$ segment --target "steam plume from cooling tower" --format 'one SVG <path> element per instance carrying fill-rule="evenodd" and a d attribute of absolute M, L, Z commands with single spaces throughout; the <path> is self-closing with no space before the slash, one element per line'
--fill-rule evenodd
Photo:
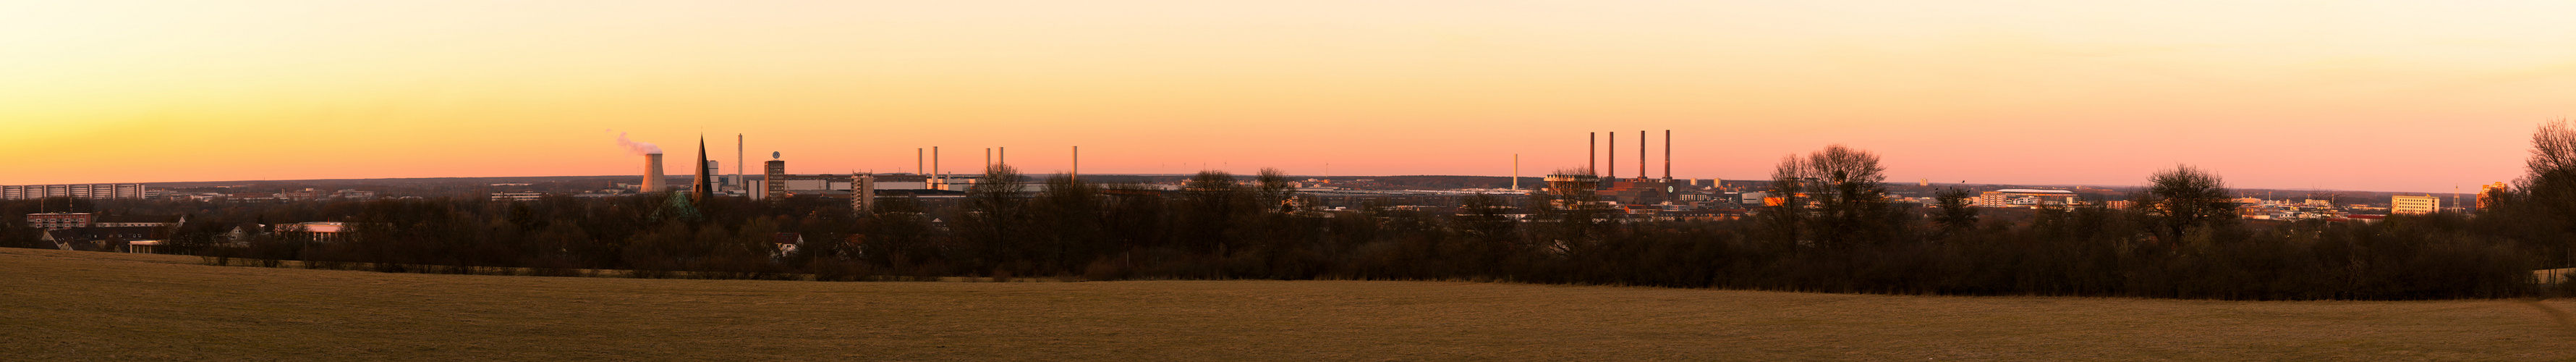
<path fill-rule="evenodd" d="M 658 146 L 651 143 L 631 141 L 625 132 L 618 132 L 611 130 L 607 131 L 617 133 L 617 141 L 620 146 L 625 148 L 629 151 L 631 155 L 662 154 L 663 152 Z"/>

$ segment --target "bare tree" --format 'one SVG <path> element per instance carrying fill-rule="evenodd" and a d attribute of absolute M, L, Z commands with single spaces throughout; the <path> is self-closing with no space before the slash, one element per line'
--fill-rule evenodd
<path fill-rule="evenodd" d="M 1099 185 L 1073 180 L 1068 174 L 1059 174 L 1045 180 L 1047 187 L 1030 202 L 1031 226 L 1042 231 L 1031 234 L 1046 264 L 1061 271 L 1071 271 L 1097 254 L 1113 249 L 1106 227 L 1107 199 Z"/>
<path fill-rule="evenodd" d="M 2177 241 L 2193 229 L 2214 226 L 2236 219 L 2236 207 L 2223 181 L 2219 176 L 2188 165 L 2178 165 L 2172 169 L 2151 175 L 2149 187 L 2133 198 L 2136 211 L 2152 220 L 2158 238 L 2170 243 Z"/>
<path fill-rule="evenodd" d="M 2550 172 L 2562 172 L 2576 170 L 2576 125 L 2572 125 L 2566 118 L 2543 123 L 2532 136 L 2533 154 L 2527 161 L 2527 167 L 2535 175 Z"/>
<path fill-rule="evenodd" d="M 1836 248 L 1891 241 L 1903 225 L 1903 211 L 1888 201 L 1888 194 L 1883 185 L 1884 171 L 1876 154 L 1840 145 L 1831 145 L 1802 157 L 1795 155 L 1787 156 L 1775 167 L 1773 191 L 1783 202 L 1769 212 L 1772 225 L 1787 233 L 1786 239 L 1806 245 Z"/>
<path fill-rule="evenodd" d="M 1533 218 L 1546 224 L 1535 232 L 1543 240 L 1535 240 L 1537 249 L 1562 254 L 1585 247 L 1607 236 L 1608 223 L 1619 216 L 1602 201 L 1597 191 L 1600 180 L 1585 169 L 1560 169 L 1546 178 L 1548 187 L 1530 195 L 1529 206 Z"/>
<path fill-rule="evenodd" d="M 967 261 L 973 266 L 979 268 L 1019 258 L 1010 252 L 1018 249 L 1012 244 L 1026 242 L 1028 215 L 1025 198 L 1021 197 L 1019 180 L 1021 176 L 1013 167 L 1006 165 L 993 165 L 988 167 L 981 180 L 968 188 L 964 209 L 957 219 L 957 233 L 973 251 L 969 252 L 975 259 Z"/>
<path fill-rule="evenodd" d="M 2482 218 L 2499 219 L 2496 224 L 2515 229 L 2526 229 L 2519 239 L 2545 256 L 2543 262 L 2553 266 L 2576 264 L 2576 246 L 2566 241 L 2569 235 L 2576 235 L 2576 124 L 2565 118 L 2542 123 L 2532 135 L 2532 155 L 2526 160 L 2527 172 L 2510 190 L 2491 191 L 2487 196 L 2495 200 L 2494 210 L 2482 210 Z"/>
<path fill-rule="evenodd" d="M 1202 171 L 1185 181 L 1178 201 L 1177 216 L 1180 241 L 1184 246 L 1195 252 L 1207 253 L 1221 257 L 1230 255 L 1235 239 L 1233 233 L 1239 229 L 1238 224 L 1246 220 L 1258 207 L 1254 192 L 1243 187 L 1233 175 L 1220 171 Z"/>
<path fill-rule="evenodd" d="M 2532 136 L 2532 154 L 2527 161 L 2527 174 L 2521 179 L 2516 181 L 2517 198 L 2525 206 L 2537 207 L 2543 214 L 2559 216 L 2553 218 L 2566 223 L 2567 227 L 2576 228 L 2576 125 L 2565 119 L 2543 123 Z"/>
<path fill-rule="evenodd" d="M 1281 171 L 1275 168 L 1262 168 L 1256 178 L 1256 195 L 1260 204 L 1266 210 L 1276 212 L 1285 212 L 1292 211 L 1289 206 L 1296 190 L 1293 186 L 1291 180 Z"/>

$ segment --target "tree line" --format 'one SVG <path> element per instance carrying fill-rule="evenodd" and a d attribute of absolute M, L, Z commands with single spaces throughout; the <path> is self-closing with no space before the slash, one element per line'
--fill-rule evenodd
<path fill-rule="evenodd" d="M 203 255 L 211 262 L 355 269 L 393 272 L 612 275 L 653 278 L 916 280 L 962 276 L 997 278 L 1457 280 L 1899 294 L 2092 296 L 2268 300 L 2505 298 L 2550 293 L 2556 286 L 2535 285 L 2532 270 L 2576 265 L 2576 130 L 2563 121 L 2540 127 L 2526 178 L 2489 196 L 2496 203 L 2479 214 L 2394 215 L 2382 222 L 2251 222 L 2241 219 L 2221 176 L 2187 165 L 2156 172 L 2123 209 L 2098 204 L 2041 208 L 2027 221 L 1993 220 L 1971 206 L 1967 190 L 1943 191 L 1930 206 L 1890 202 L 1877 154 L 1837 145 L 1779 161 L 1768 190 L 1782 201 L 1741 220 L 1659 221 L 1632 218 L 1602 201 L 1589 183 L 1560 183 L 1528 195 L 1480 195 L 1442 212 L 1371 204 L 1339 212 L 1300 205 L 1288 178 L 1272 169 L 1247 178 L 1216 171 L 1198 173 L 1175 190 L 1080 182 L 1065 174 L 1045 177 L 1032 192 L 1015 183 L 976 183 L 961 200 L 885 196 L 862 214 L 846 200 L 805 197 L 754 201 L 730 198 L 695 200 L 669 193 L 595 199 L 551 197 L 525 203 L 463 198 L 304 203 L 215 212 L 175 235 L 172 250 Z M 351 230 L 322 239 L 307 233 L 271 232 L 228 243 L 221 222 L 286 221 L 270 217 L 343 221 Z M 1027 178 L 1006 164 L 986 169 L 985 181 Z M 27 246 L 23 225 L 11 223 L 7 241 Z M 131 207 L 191 208 L 184 201 Z M 1511 208 L 1503 197 L 1528 197 L 1523 207 Z"/>

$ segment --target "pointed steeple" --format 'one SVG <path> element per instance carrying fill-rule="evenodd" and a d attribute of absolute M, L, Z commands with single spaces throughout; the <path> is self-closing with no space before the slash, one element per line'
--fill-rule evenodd
<path fill-rule="evenodd" d="M 693 165 L 695 178 L 692 184 L 691 198 L 702 202 L 712 196 L 711 177 L 709 173 L 708 161 L 703 134 L 699 141 L 697 162 Z"/>

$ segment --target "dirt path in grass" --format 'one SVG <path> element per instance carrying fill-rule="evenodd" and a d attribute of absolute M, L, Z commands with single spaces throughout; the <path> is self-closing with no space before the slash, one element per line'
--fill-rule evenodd
<path fill-rule="evenodd" d="M 2546 314 L 2561 328 L 2570 333 L 2570 337 L 2576 337 L 2576 315 L 2572 315 L 2568 312 L 2557 307 L 2534 300 L 2524 300 L 2523 304 L 2530 306 L 2539 310 Z"/>

